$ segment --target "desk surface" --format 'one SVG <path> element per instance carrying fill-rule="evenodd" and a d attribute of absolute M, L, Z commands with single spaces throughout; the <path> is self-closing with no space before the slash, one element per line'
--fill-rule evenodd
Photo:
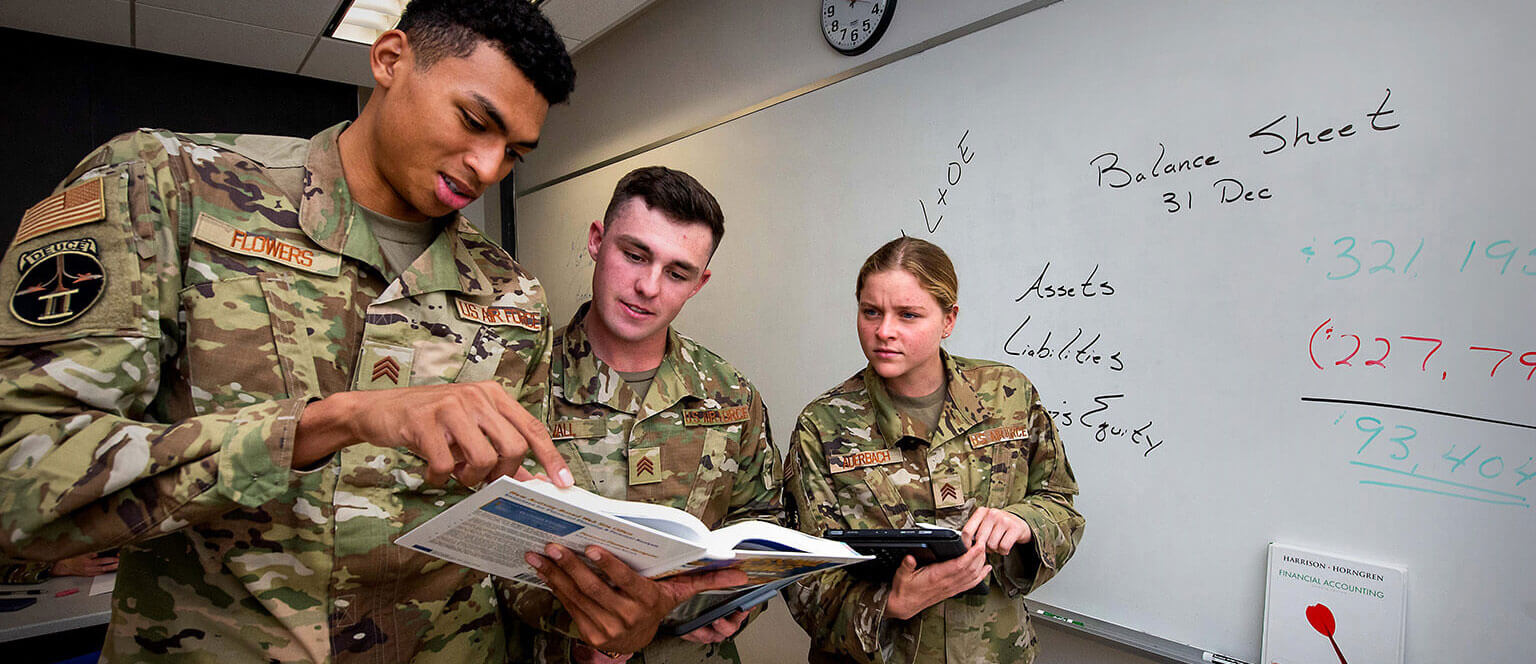
<path fill-rule="evenodd" d="M 0 585 L 0 591 L 12 591 L 38 589 L 42 591 L 33 605 L 17 611 L 0 613 L 0 643 L 107 623 L 110 617 L 111 593 L 89 596 L 92 579 L 87 577 L 57 577 L 40 584 L 24 585 Z M 56 593 L 74 588 L 76 593 L 63 597 L 56 597 Z"/>

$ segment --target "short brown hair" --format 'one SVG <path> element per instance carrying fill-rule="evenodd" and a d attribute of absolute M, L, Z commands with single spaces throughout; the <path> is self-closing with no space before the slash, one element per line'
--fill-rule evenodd
<path fill-rule="evenodd" d="M 958 279 L 952 262 L 944 251 L 933 243 L 904 235 L 883 245 L 867 258 L 857 276 L 855 296 L 860 297 L 867 277 L 873 274 L 895 269 L 902 269 L 913 275 L 927 292 L 933 295 L 942 310 L 947 311 L 956 305 L 958 298 Z"/>
<path fill-rule="evenodd" d="M 702 223 L 710 228 L 712 235 L 711 253 L 717 248 L 724 234 L 724 220 L 723 213 L 715 197 L 693 177 L 684 172 L 660 166 L 649 166 L 633 170 L 618 182 L 604 216 L 605 227 L 610 224 L 629 201 L 637 198 L 644 201 L 648 207 L 661 211 L 681 223 Z"/>

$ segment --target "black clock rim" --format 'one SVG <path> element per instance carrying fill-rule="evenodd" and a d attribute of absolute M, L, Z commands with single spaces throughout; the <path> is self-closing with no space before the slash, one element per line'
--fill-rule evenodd
<path fill-rule="evenodd" d="M 843 49 L 833 44 L 827 34 L 823 32 L 824 40 L 838 53 L 849 56 L 860 55 L 870 50 L 880 40 L 890 24 L 897 4 L 897 0 L 887 0 L 886 9 L 868 40 L 859 46 L 852 49 Z"/>

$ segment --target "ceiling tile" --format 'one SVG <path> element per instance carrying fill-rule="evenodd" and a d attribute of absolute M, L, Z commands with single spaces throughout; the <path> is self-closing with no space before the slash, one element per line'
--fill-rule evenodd
<path fill-rule="evenodd" d="M 562 40 L 568 52 L 572 54 L 578 51 L 584 42 L 583 40 L 574 39 L 570 37 L 561 35 Z"/>
<path fill-rule="evenodd" d="M 250 0 L 137 0 L 138 7 L 155 7 L 169 9 L 263 27 L 318 36 L 323 31 L 342 0 L 262 0 L 254 2 Z"/>
<path fill-rule="evenodd" d="M 588 40 L 623 21 L 654 0 L 547 0 L 539 6 L 561 35 L 583 41 Z"/>
<path fill-rule="evenodd" d="M 137 27 L 137 47 L 200 59 L 285 72 L 296 72 L 314 40 L 312 36 L 259 27 L 177 11 L 142 5 L 136 9 Z"/>
<path fill-rule="evenodd" d="M 122 46 L 131 46 L 131 28 L 129 3 L 125 0 L 3 0 L 0 4 L 0 25 L 17 29 Z"/>
<path fill-rule="evenodd" d="M 369 46 L 330 38 L 322 38 L 298 73 L 306 76 L 348 83 L 371 88 L 375 84 L 369 65 Z"/>

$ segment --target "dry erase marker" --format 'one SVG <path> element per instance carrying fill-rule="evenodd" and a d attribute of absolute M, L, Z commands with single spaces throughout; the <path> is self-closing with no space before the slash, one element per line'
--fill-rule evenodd
<path fill-rule="evenodd" d="M 1082 622 L 1058 615 L 1042 610 L 1037 609 L 1036 613 L 1042 616 L 1070 624 L 1080 627 L 1086 626 Z"/>
<path fill-rule="evenodd" d="M 1247 664 L 1246 662 L 1216 653 L 1205 651 L 1202 656 L 1202 660 L 1206 662 L 1211 662 L 1214 664 Z"/>
<path fill-rule="evenodd" d="M 40 589 L 29 589 L 27 590 L 0 590 L 0 596 L 34 596 L 41 595 L 45 592 Z"/>

